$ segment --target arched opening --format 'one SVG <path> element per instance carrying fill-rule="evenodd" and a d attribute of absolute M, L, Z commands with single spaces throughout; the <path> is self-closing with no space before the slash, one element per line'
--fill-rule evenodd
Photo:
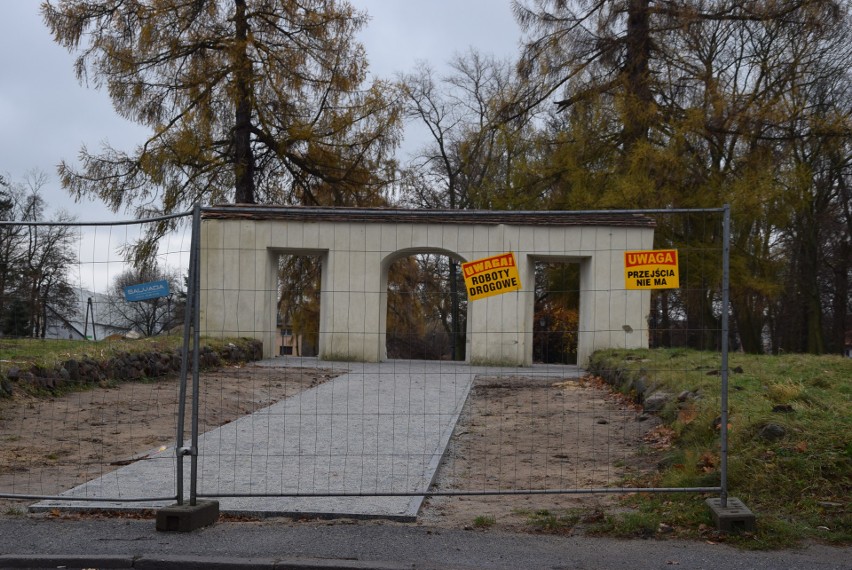
<path fill-rule="evenodd" d="M 579 327 L 580 289 L 580 264 L 576 262 L 552 261 L 536 261 L 535 266 L 535 283 L 532 361 L 542 363 L 577 364 Z"/>
<path fill-rule="evenodd" d="M 461 259 L 449 252 L 425 251 L 408 251 L 395 254 L 386 259 L 384 275 L 386 279 L 385 340 L 386 357 L 390 359 L 445 360 L 465 361 L 466 357 L 467 297 L 460 269 Z"/>

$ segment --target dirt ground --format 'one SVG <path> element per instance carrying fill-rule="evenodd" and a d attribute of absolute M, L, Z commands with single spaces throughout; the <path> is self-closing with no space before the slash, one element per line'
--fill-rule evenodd
<path fill-rule="evenodd" d="M 178 384 L 175 378 L 143 383 L 123 383 L 51 398 L 35 398 L 18 392 L 13 399 L 0 399 L 0 493 L 54 495 L 114 470 L 174 443 L 178 412 Z M 328 370 L 296 368 L 273 369 L 247 365 L 240 367 L 229 367 L 203 374 L 199 396 L 199 431 L 203 433 L 337 376 Z M 188 421 L 185 430 L 185 442 L 191 438 Z"/>
<path fill-rule="evenodd" d="M 654 467 L 655 454 L 646 452 L 654 447 L 659 423 L 596 379 L 477 377 L 433 486 L 436 491 L 503 493 L 520 488 L 528 493 L 478 496 L 432 497 L 425 501 L 417 523 L 453 529 L 495 524 L 502 529 L 530 529 L 530 521 L 582 508 L 589 513 L 612 504 L 612 494 L 553 494 L 553 490 L 609 488 L 623 485 L 626 478 Z M 149 383 L 127 383 L 43 400 L 24 396 L 0 401 L 0 493 L 33 494 L 56 494 L 129 463 L 172 443 L 177 413 L 177 388 L 175 379 Z M 205 373 L 200 401 L 202 433 L 334 377 L 329 370 L 294 368 L 270 369 L 250 365 Z M 0 516 L 20 511 L 23 504 L 0 500 Z"/>
<path fill-rule="evenodd" d="M 580 508 L 588 515 L 613 504 L 612 494 L 564 494 L 551 491 L 624 487 L 625 478 L 653 469 L 656 459 L 653 453 L 659 421 L 620 395 L 612 392 L 604 382 L 593 378 L 557 380 L 551 378 L 499 377 L 478 377 L 437 476 L 434 489 L 450 491 L 480 490 L 490 492 L 524 490 L 530 493 L 454 497 L 438 496 L 427 499 L 419 517 L 423 524 L 455 528 L 486 526 L 495 523 L 502 529 L 529 529 L 531 521 L 545 525 Z"/>

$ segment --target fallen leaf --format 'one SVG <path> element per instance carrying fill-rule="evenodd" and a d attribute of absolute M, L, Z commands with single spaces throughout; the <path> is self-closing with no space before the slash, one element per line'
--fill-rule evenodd
<path fill-rule="evenodd" d="M 710 473 L 716 470 L 716 467 L 718 463 L 716 456 L 711 452 L 704 452 L 699 459 L 697 463 L 697 468 L 706 473 Z"/>
<path fill-rule="evenodd" d="M 693 421 L 697 417 L 698 413 L 694 404 L 690 403 L 678 412 L 678 421 L 685 425 L 687 425 Z"/>
<path fill-rule="evenodd" d="M 675 431 L 666 426 L 660 426 L 646 434 L 643 438 L 644 442 L 654 449 L 661 450 L 668 449 L 673 445 L 673 441 L 675 437 Z"/>

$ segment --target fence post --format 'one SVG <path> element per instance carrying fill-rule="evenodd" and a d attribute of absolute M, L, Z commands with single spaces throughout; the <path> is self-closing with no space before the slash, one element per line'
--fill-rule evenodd
<path fill-rule="evenodd" d="M 193 208 L 188 285 L 181 369 L 178 436 L 176 445 L 178 498 L 176 506 L 162 509 L 157 512 L 157 530 L 168 531 L 190 531 L 214 524 L 219 515 L 219 504 L 215 501 L 197 503 L 197 478 L 199 390 L 199 359 L 200 337 L 199 325 L 200 291 L 200 233 L 201 211 L 200 204 L 196 203 Z M 191 429 L 191 439 L 189 447 L 184 444 L 184 431 L 188 368 L 190 356 L 192 360 L 192 407 L 190 419 Z M 186 455 L 190 455 L 190 480 L 189 505 L 184 505 L 183 459 Z M 189 350 L 189 331 L 192 326 L 192 351 Z"/>
<path fill-rule="evenodd" d="M 728 358 L 729 344 L 728 340 L 729 330 L 729 317 L 730 303 L 729 294 L 730 272 L 729 260 L 730 252 L 730 205 L 725 203 L 723 210 L 722 291 L 721 324 L 721 381 L 720 470 L 720 485 L 721 489 L 720 498 L 721 508 L 727 508 L 728 490 L 727 476 L 728 460 L 728 383 L 729 367 Z"/>
<path fill-rule="evenodd" d="M 193 360 L 192 377 L 193 381 L 192 396 L 191 437 L 190 499 L 190 505 L 194 507 L 197 503 L 197 481 L 198 475 L 197 462 L 198 456 L 199 388 L 199 364 L 200 330 L 200 255 L 201 241 L 200 237 L 201 211 L 200 203 L 196 203 L 193 209 L 193 227 L 190 266 L 190 271 L 195 275 L 192 281 L 193 291 L 192 311 L 193 333 Z"/>
<path fill-rule="evenodd" d="M 194 328 L 197 332 L 197 326 L 195 318 L 196 306 L 198 273 L 197 269 L 198 243 L 196 228 L 200 222 L 200 216 L 197 204 L 193 209 L 192 226 L 190 245 L 190 257 L 188 277 L 186 306 L 184 318 L 181 366 L 179 383 L 178 414 L 175 450 L 177 463 L 176 468 L 177 505 L 184 505 L 184 470 L 183 459 L 191 450 L 184 445 L 187 389 L 187 380 L 190 356 L 193 361 L 193 370 L 197 369 L 198 353 L 198 347 L 196 342 L 190 355 L 190 329 Z"/>

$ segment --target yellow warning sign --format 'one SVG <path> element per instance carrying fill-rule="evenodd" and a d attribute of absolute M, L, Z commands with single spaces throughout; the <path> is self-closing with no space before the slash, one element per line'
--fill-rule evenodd
<path fill-rule="evenodd" d="M 625 283 L 626 289 L 671 289 L 679 287 L 679 278 L 678 255 L 677 250 L 646 250 L 642 251 L 625 251 Z"/>
<path fill-rule="evenodd" d="M 521 285 L 514 254 L 510 252 L 461 264 L 467 292 L 468 300 L 472 301 L 512 291 L 520 290 Z"/>

